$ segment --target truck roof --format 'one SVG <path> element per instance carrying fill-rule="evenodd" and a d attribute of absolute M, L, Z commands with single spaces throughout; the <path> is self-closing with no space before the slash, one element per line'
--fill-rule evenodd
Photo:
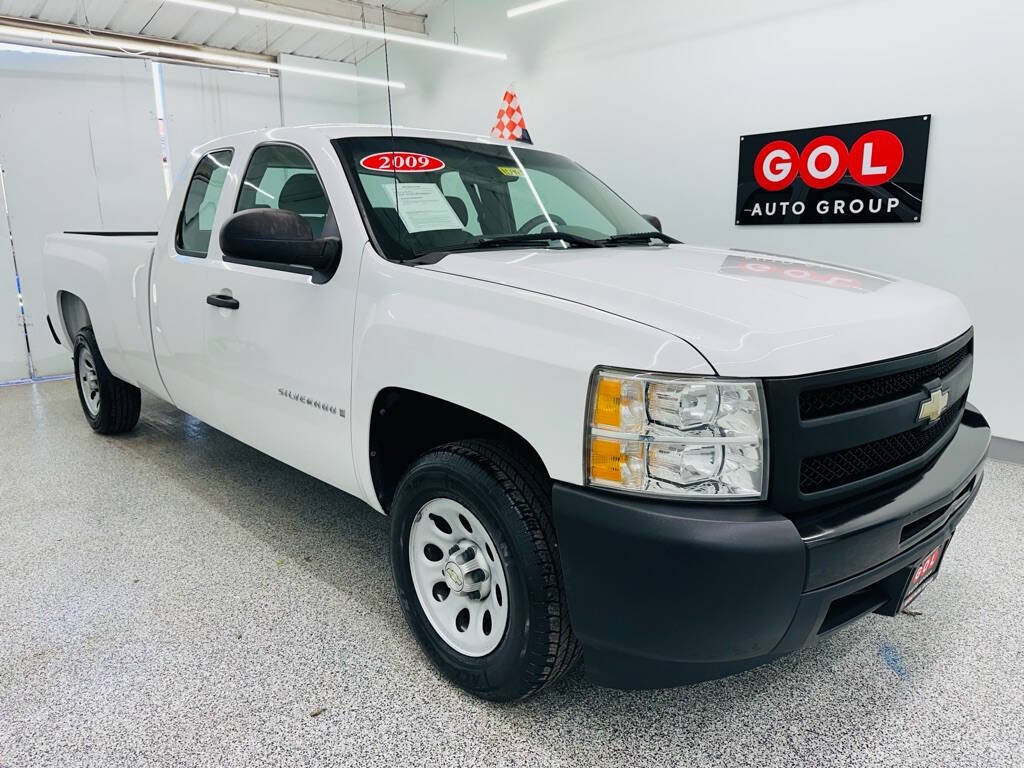
<path fill-rule="evenodd" d="M 344 123 L 324 123 L 298 126 L 263 128 L 222 136 L 198 146 L 193 150 L 193 154 L 200 154 L 236 141 L 252 142 L 255 136 L 258 141 L 269 141 L 278 140 L 302 143 L 303 138 L 320 140 L 360 136 L 389 136 L 393 132 L 395 136 L 440 139 L 477 141 L 483 143 L 506 146 L 523 146 L 520 142 L 503 140 L 484 135 L 452 131 L 434 130 L 403 126 L 382 124 Z"/>

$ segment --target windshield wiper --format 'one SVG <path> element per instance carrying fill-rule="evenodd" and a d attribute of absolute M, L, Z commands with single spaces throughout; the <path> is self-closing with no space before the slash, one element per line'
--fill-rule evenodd
<path fill-rule="evenodd" d="M 681 241 L 657 231 L 651 231 L 649 232 L 641 232 L 620 234 L 599 240 L 598 242 L 607 245 L 613 245 L 625 243 L 635 243 L 648 242 L 653 239 L 657 239 L 662 241 L 667 244 L 679 244 Z"/>
<path fill-rule="evenodd" d="M 478 250 L 514 245 L 547 244 L 554 241 L 561 241 L 577 247 L 599 248 L 605 246 L 605 240 L 598 241 L 583 236 L 565 232 L 546 233 L 534 234 L 524 233 L 488 236 L 482 236 L 472 240 L 447 246 L 416 252 L 413 257 L 420 257 L 430 254 Z"/>

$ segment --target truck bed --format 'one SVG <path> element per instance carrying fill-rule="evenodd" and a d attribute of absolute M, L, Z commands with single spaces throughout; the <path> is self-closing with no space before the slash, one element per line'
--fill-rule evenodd
<path fill-rule="evenodd" d="M 43 271 L 49 317 L 63 345 L 71 352 L 74 347 L 74 337 L 83 321 L 75 308 L 79 299 L 88 312 L 88 322 L 92 327 L 108 367 L 117 377 L 141 387 L 165 396 L 154 359 L 150 328 L 149 283 L 152 258 L 157 239 L 156 232 L 131 231 L 75 232 L 51 235 L 46 238 L 43 250 Z"/>
<path fill-rule="evenodd" d="M 154 238 L 158 236 L 158 231 L 128 231 L 106 230 L 98 230 L 96 231 L 66 231 L 62 234 L 71 235 L 80 235 L 106 237 L 143 237 L 150 236 Z"/>

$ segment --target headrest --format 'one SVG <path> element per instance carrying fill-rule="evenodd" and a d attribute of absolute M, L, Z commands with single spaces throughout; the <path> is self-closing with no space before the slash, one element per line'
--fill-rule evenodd
<path fill-rule="evenodd" d="M 302 214 L 326 214 L 328 203 L 326 196 L 315 173 L 302 173 L 290 177 L 283 186 L 279 194 L 278 207 L 287 210 Z"/>
<path fill-rule="evenodd" d="M 446 199 L 461 222 L 465 227 L 468 223 L 468 211 L 466 203 L 460 198 L 456 196 L 446 196 Z"/>

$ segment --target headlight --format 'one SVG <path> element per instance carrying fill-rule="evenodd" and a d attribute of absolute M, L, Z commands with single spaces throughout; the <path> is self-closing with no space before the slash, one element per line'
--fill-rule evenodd
<path fill-rule="evenodd" d="M 587 482 L 592 485 L 660 496 L 744 499 L 764 497 L 767 485 L 766 470 L 767 439 L 761 385 L 757 381 L 677 376 L 598 369 L 592 380 L 589 400 L 586 445 Z"/>

